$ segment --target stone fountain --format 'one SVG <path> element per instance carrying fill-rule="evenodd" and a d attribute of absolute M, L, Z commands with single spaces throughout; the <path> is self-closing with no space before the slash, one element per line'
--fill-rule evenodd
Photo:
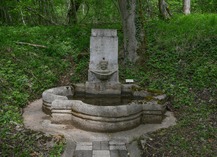
<path fill-rule="evenodd" d="M 71 86 L 66 86 L 49 89 L 43 92 L 42 96 L 43 102 L 42 108 L 45 113 L 51 116 L 52 123 L 70 124 L 81 129 L 99 132 L 114 132 L 131 129 L 143 124 L 154 123 L 161 123 L 164 118 L 165 111 L 166 95 L 162 93 L 148 91 L 134 84 L 122 84 L 119 82 L 118 59 L 118 39 L 116 30 L 102 29 L 93 29 L 91 34 L 90 43 L 90 58 L 88 74 L 88 81 L 85 83 L 75 84 Z"/>

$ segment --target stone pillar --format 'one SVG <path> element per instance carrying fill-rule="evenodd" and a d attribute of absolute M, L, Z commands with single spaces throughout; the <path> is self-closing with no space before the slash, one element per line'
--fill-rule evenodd
<path fill-rule="evenodd" d="M 118 43 L 117 30 L 103 29 L 92 29 L 92 31 L 90 41 L 90 60 L 88 74 L 88 80 L 86 83 L 86 93 L 93 94 L 120 94 L 121 92 L 121 84 L 119 83 L 118 66 Z"/>

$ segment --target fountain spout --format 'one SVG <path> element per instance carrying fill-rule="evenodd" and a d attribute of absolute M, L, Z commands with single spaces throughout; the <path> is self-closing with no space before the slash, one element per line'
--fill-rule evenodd
<path fill-rule="evenodd" d="M 103 60 L 99 62 L 98 67 L 100 67 L 96 70 L 90 70 L 90 72 L 94 74 L 96 78 L 102 81 L 105 81 L 110 79 L 112 75 L 117 71 L 115 70 L 109 70 L 108 67 L 108 62 L 107 60 L 106 62 L 104 57 Z"/>

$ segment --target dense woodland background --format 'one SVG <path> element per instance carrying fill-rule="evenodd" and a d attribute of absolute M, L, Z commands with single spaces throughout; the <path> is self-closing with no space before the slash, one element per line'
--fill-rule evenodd
<path fill-rule="evenodd" d="M 169 96 L 168 110 L 173 111 L 177 119 L 177 125 L 167 129 L 163 129 L 151 134 L 145 147 L 140 146 L 144 157 L 149 156 L 217 156 L 217 114 L 217 0 L 211 0 L 84 0 L 0 0 L 0 156 L 60 156 L 64 148 L 65 139 L 61 136 L 49 136 L 39 132 L 34 132 L 24 128 L 22 118 L 23 108 L 32 101 L 40 98 L 43 91 L 54 86 L 66 85 L 87 81 L 87 75 L 89 56 L 89 40 L 91 28 L 112 28 L 118 30 L 119 42 L 119 57 L 120 81 L 124 82 L 126 78 L 136 79 L 136 83 L 150 90 L 162 90 Z M 129 28 L 135 29 L 133 37 L 129 36 Z M 129 16 L 129 12 L 133 15 L 128 22 L 124 17 Z M 137 55 L 131 55 L 128 51 L 132 51 Z"/>
<path fill-rule="evenodd" d="M 94 23 L 120 23 L 120 18 L 119 9 L 117 0 L 67 0 L 0 0 L 0 25 L 25 25 L 29 26 L 46 25 L 72 25 L 77 23 L 81 24 Z M 155 0 L 139 0 L 136 2 L 140 7 L 144 16 L 147 18 L 156 18 L 159 14 L 158 8 L 159 8 L 158 3 L 166 3 L 172 14 L 182 13 L 185 1 L 191 1 L 191 9 L 190 9 L 192 13 L 217 13 L 216 5 L 217 7 L 217 1 L 213 0 Z M 126 2 L 130 0 L 126 0 Z"/>

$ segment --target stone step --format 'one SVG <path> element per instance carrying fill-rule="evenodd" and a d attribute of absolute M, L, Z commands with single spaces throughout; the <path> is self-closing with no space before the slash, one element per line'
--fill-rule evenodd
<path fill-rule="evenodd" d="M 73 157 L 129 157 L 128 154 L 129 154 L 127 150 L 126 143 L 119 142 L 113 141 L 96 141 L 92 142 L 78 142 L 76 145 L 76 146 Z"/>

